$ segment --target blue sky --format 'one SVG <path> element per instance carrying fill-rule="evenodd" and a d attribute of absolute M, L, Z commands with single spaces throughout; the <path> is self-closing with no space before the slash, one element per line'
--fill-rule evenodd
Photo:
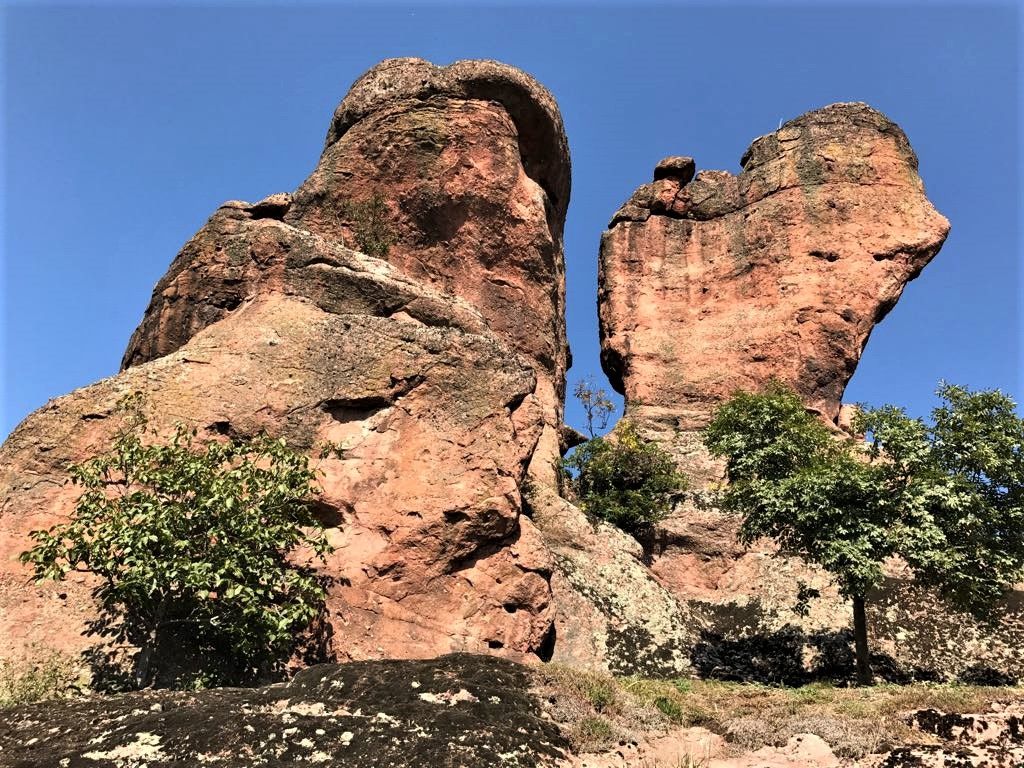
<path fill-rule="evenodd" d="M 116 372 L 125 344 L 140 319 L 154 285 L 182 245 L 225 199 L 253 199 L 296 188 L 316 163 L 331 112 L 356 77 L 382 58 L 413 55 L 444 64 L 460 58 L 493 58 L 524 68 L 552 90 L 562 109 L 573 159 L 573 190 L 566 231 L 569 336 L 576 362 L 568 380 L 600 374 L 595 303 L 597 244 L 610 215 L 666 154 L 692 154 L 699 168 L 736 170 L 750 140 L 802 112 L 836 101 L 866 100 L 902 125 L 918 154 L 928 195 L 954 225 L 946 246 L 874 333 L 845 400 L 900 403 L 922 416 L 932 407 L 938 379 L 1021 394 L 1020 289 L 1019 9 L 1015 3 L 915 4 L 818 3 L 616 4 L 242 4 L 7 3 L 3 8 L 3 266 L 2 435 L 48 399 Z M 570 403 L 567 421 L 580 426 L 580 410 Z"/>

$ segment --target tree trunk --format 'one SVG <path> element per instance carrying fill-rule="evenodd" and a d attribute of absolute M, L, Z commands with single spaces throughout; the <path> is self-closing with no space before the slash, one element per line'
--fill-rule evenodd
<path fill-rule="evenodd" d="M 863 596 L 853 596 L 853 603 L 855 645 L 856 653 L 856 676 L 858 685 L 871 685 L 873 681 L 873 675 L 870 663 L 865 605 L 865 600 Z"/>
<path fill-rule="evenodd" d="M 149 684 L 150 668 L 153 654 L 158 644 L 160 637 L 160 633 L 167 609 L 167 599 L 163 598 L 158 606 L 152 627 L 148 635 L 146 644 L 140 650 L 135 663 L 135 680 L 136 688 L 140 690 L 144 688 Z"/>

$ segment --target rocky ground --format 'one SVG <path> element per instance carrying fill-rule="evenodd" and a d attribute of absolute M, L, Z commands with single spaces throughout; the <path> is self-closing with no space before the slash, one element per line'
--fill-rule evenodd
<path fill-rule="evenodd" d="M 678 767 L 745 768 L 948 766 L 1007 767 L 1024 765 L 1024 689 L 951 686 L 880 686 L 872 690 L 816 686 L 792 689 L 687 680 L 665 681 L 615 677 L 554 665 L 526 667 L 495 657 L 455 654 L 426 661 L 385 661 L 322 665 L 299 672 L 290 682 L 250 689 L 215 689 L 192 692 L 158 690 L 20 705 L 0 712 L 0 767 L 131 768 L 212 764 L 225 767 L 326 765 L 363 766 L 558 766 L 562 768 Z M 956 714 L 953 708 L 987 710 L 984 714 Z"/>

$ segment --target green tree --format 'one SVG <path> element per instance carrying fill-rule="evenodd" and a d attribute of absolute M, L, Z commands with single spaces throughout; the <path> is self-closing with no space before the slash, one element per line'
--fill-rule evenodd
<path fill-rule="evenodd" d="M 870 590 L 881 582 L 883 561 L 894 554 L 904 558 L 919 579 L 963 607 L 980 614 L 1024 575 L 1024 504 L 1023 422 L 1016 416 L 1014 403 L 999 391 L 977 392 L 944 384 L 937 390 L 944 403 L 934 411 L 932 426 L 892 406 L 861 410 L 853 427 L 868 438 L 868 444 L 838 437 L 804 407 L 797 394 L 775 382 L 760 394 L 738 393 L 718 410 L 703 436 L 710 453 L 726 459 L 729 484 L 721 496 L 722 508 L 742 515 L 739 538 L 748 544 L 763 536 L 776 540 L 783 551 L 794 553 L 830 572 L 853 607 L 858 682 L 871 683 L 865 603 Z"/>
<path fill-rule="evenodd" d="M 585 512 L 615 525 L 638 538 L 670 513 L 673 502 L 686 490 L 686 479 L 678 472 L 671 456 L 656 444 L 643 440 L 633 423 L 624 420 L 618 424 L 613 438 L 596 437 L 577 447 L 571 455 L 563 460 L 563 467 L 567 474 L 567 481 L 579 505 Z"/>
<path fill-rule="evenodd" d="M 316 474 L 307 457 L 290 449 L 285 442 L 262 435 L 253 439 L 195 444 L 195 432 L 179 425 L 167 442 L 145 443 L 146 423 L 136 399 L 122 405 L 127 419 L 108 452 L 69 467 L 70 480 L 83 489 L 68 520 L 45 531 L 33 531 L 34 546 L 20 557 L 34 568 L 34 579 L 63 579 L 71 570 L 84 571 L 101 577 L 95 592 L 103 612 L 99 627 L 140 649 L 135 658 L 134 682 L 139 688 L 150 683 L 154 650 L 188 640 L 198 652 L 223 653 L 241 669 L 255 670 L 289 652 L 296 638 L 322 610 L 326 587 L 310 566 L 297 565 L 290 556 L 301 548 L 322 560 L 331 549 L 311 510 Z"/>

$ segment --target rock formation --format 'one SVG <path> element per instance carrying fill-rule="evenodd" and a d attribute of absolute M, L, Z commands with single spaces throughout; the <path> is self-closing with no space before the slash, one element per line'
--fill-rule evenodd
<path fill-rule="evenodd" d="M 335 112 L 317 168 L 293 195 L 274 195 L 253 208 L 252 217 L 274 218 L 324 239 L 379 255 L 415 281 L 469 301 L 481 314 L 487 326 L 529 360 L 538 375 L 538 395 L 546 410 L 542 468 L 556 455 L 569 353 L 565 337 L 562 232 L 570 191 L 570 166 L 566 139 L 555 100 L 538 82 L 512 67 L 489 61 L 464 61 L 440 68 L 420 59 L 404 58 L 384 61 L 359 78 Z M 283 252 L 269 258 L 217 249 L 217 243 L 193 240 L 158 285 L 150 305 L 125 354 L 124 367 L 150 360 L 176 349 L 202 327 L 225 314 L 254 289 L 276 290 Z"/>
<path fill-rule="evenodd" d="M 333 117 L 321 163 L 299 190 L 253 203 L 229 202 L 188 242 L 157 286 L 144 318 L 128 345 L 121 374 L 49 403 L 22 423 L 0 450 L 0 633 L 18 653 L 38 642 L 74 652 L 84 647 L 83 626 L 94 615 L 87 578 L 36 588 L 26 586 L 27 570 L 16 561 L 30 530 L 47 527 L 70 512 L 75 490 L 64 485 L 67 465 L 104 450 L 118 424 L 114 406 L 123 394 L 142 391 L 151 425 L 165 434 L 178 421 L 198 428 L 206 439 L 266 431 L 308 451 L 327 440 L 343 445 L 344 455 L 323 462 L 321 512 L 336 550 L 325 569 L 335 580 L 327 603 L 337 658 L 421 657 L 461 649 L 519 656 L 543 653 L 552 633 L 551 557 L 522 508 L 521 488 L 530 465 L 541 482 L 557 457 L 567 351 L 564 327 L 564 275 L 561 234 L 569 192 L 569 162 L 561 120 L 551 95 L 525 74 L 495 62 L 461 62 L 443 69 L 413 58 L 385 61 L 360 78 Z"/>
<path fill-rule="evenodd" d="M 738 389 L 757 390 L 773 377 L 794 386 L 809 406 L 835 422 L 841 397 L 874 325 L 893 307 L 907 282 L 915 277 L 941 247 L 950 226 L 925 197 L 915 155 L 901 128 L 865 104 L 836 104 L 806 114 L 754 141 L 741 158 L 742 172 L 703 171 L 695 176 L 692 158 L 670 157 L 656 166 L 653 183 L 641 186 L 615 215 L 601 241 L 599 305 L 603 365 L 614 387 L 625 395 L 630 412 L 651 430 L 677 432 L 679 456 L 691 473 L 713 476 L 687 434 L 705 426 L 714 407 Z"/>
<path fill-rule="evenodd" d="M 602 362 L 614 387 L 625 395 L 627 412 L 645 434 L 666 446 L 698 487 L 721 479 L 722 468 L 705 452 L 698 435 L 716 407 L 738 389 L 757 391 L 774 377 L 794 387 L 808 406 L 841 429 L 840 399 L 870 334 L 944 242 L 949 225 L 926 198 L 911 145 L 899 126 L 865 104 L 836 104 L 806 114 L 755 140 L 741 158 L 742 172 L 696 171 L 692 157 L 669 157 L 656 165 L 653 183 L 641 186 L 613 217 L 601 241 L 599 296 Z M 744 549 L 736 540 L 737 521 L 708 506 L 688 503 L 662 524 L 654 537 L 651 567 L 659 582 L 706 625 L 691 657 L 698 673 L 745 679 L 798 682 L 808 679 L 807 656 L 820 675 L 830 662 L 827 649 L 848 644 L 849 609 L 824 572 L 779 554 L 769 541 Z M 870 604 L 870 621 L 881 665 L 895 665 L 903 674 L 972 675 L 983 669 L 1024 673 L 1023 629 L 1018 592 L 1002 607 L 999 625 L 981 623 L 944 607 L 931 593 L 911 587 L 895 565 L 885 586 Z M 803 616 L 794 612 L 802 587 L 820 593 Z"/>

